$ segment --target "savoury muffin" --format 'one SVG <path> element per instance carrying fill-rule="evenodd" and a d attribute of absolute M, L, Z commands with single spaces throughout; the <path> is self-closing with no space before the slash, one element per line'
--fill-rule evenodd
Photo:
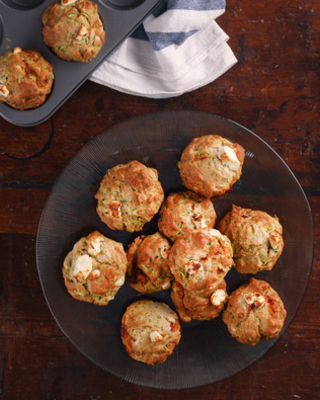
<path fill-rule="evenodd" d="M 271 270 L 280 256 L 283 250 L 284 244 L 282 235 L 283 229 L 277 217 L 273 217 L 262 211 L 255 211 L 250 209 L 246 209 L 233 205 L 232 211 L 225 216 L 221 221 L 219 225 L 219 230 L 230 239 L 233 249 L 235 266 L 238 271 L 245 274 L 250 273 L 254 274 L 263 270 Z"/>
<path fill-rule="evenodd" d="M 181 284 L 174 280 L 172 284 L 171 298 L 175 306 L 175 308 L 181 320 L 188 323 L 193 319 L 196 320 L 208 320 L 216 318 L 219 315 L 228 299 L 228 295 L 226 291 L 226 283 L 224 279 L 210 296 L 204 297 L 197 296 L 192 293 L 185 290 Z"/>
<path fill-rule="evenodd" d="M 222 281 L 227 273 L 233 265 L 233 256 L 231 244 L 229 240 L 226 236 L 221 235 L 219 231 L 212 229 L 199 229 L 186 234 L 177 240 L 172 247 L 169 256 L 169 266 L 176 280 L 182 285 L 184 289 L 198 296 L 203 297 L 210 296 Z"/>
<path fill-rule="evenodd" d="M 181 336 L 181 328 L 177 314 L 173 311 L 166 304 L 149 300 L 140 300 L 130 305 L 127 309 L 122 318 L 121 335 L 122 341 L 129 355 L 135 360 L 152 365 L 162 363 L 171 355 L 175 347 L 179 343 Z"/>
<path fill-rule="evenodd" d="M 50 63 L 45 60 L 38 51 L 30 50 L 23 50 L 18 46 L 12 51 L 8 51 L 0 57 L 0 101 L 6 103 L 15 109 L 22 110 L 39 107 L 46 99 L 51 90 L 54 78 L 53 68 Z"/>
<path fill-rule="evenodd" d="M 277 293 L 267 282 L 252 278 L 249 284 L 244 285 L 240 287 L 231 294 L 226 309 L 223 313 L 223 320 L 226 324 L 231 335 L 236 338 L 239 342 L 252 345 L 255 345 L 262 339 L 266 340 L 278 337 L 283 326 L 287 314 L 282 301 Z"/>
<path fill-rule="evenodd" d="M 203 228 L 213 228 L 216 220 L 216 214 L 213 204 L 210 199 L 204 197 L 189 190 L 177 193 L 171 193 L 165 200 L 161 207 L 159 215 L 158 226 L 160 231 L 167 237 L 174 241 L 175 241 L 186 232 L 196 229 Z"/>
<path fill-rule="evenodd" d="M 99 305 L 107 305 L 109 301 L 113 299 L 120 288 L 124 284 L 127 267 L 127 259 L 126 254 L 121 243 L 119 243 L 105 237 L 96 230 L 86 237 L 81 238 L 74 246 L 72 251 L 68 254 L 64 261 L 63 270 L 64 281 L 68 291 L 72 297 L 78 300 L 93 303 Z"/>
<path fill-rule="evenodd" d="M 98 201 L 97 208 L 97 212 L 102 221 L 108 225 L 108 227 L 114 230 L 125 230 L 130 232 L 142 230 L 145 223 L 150 221 L 158 211 L 164 199 L 164 195 L 162 187 L 158 179 L 158 173 L 154 168 L 149 168 L 137 161 L 133 161 L 126 164 L 121 164 L 114 167 L 107 172 L 102 181 L 99 189 L 95 196 Z"/>
<path fill-rule="evenodd" d="M 42 31 L 44 41 L 47 46 L 51 47 L 58 57 L 64 60 L 71 61 L 87 62 L 94 58 L 99 52 L 104 42 L 105 34 L 98 10 L 97 4 L 88 0 L 80 0 L 78 1 L 68 1 L 54 2 L 43 12 L 42 17 L 43 26 Z"/>
<path fill-rule="evenodd" d="M 168 265 L 168 259 L 170 248 L 171 247 L 167 239 L 163 237 L 159 232 L 152 235 L 137 237 L 129 246 L 127 251 L 128 265 L 127 276 L 129 284 L 136 290 L 142 293 L 152 293 L 167 289 L 171 287 L 171 281 L 173 277 Z"/>
<path fill-rule="evenodd" d="M 228 140 L 218 135 L 208 135 L 194 138 L 182 153 L 181 159 L 178 165 L 180 176 L 185 187 L 205 197 L 216 197 L 224 195 L 240 177 L 245 156 L 245 152 L 242 146 L 236 143 L 232 143 Z"/>

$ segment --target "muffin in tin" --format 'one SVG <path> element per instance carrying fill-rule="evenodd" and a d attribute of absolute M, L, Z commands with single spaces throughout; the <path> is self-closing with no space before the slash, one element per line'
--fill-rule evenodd
<path fill-rule="evenodd" d="M 241 286 L 231 294 L 226 309 L 223 313 L 223 320 L 226 324 L 230 333 L 234 337 L 240 342 L 245 344 L 256 345 L 261 339 L 266 340 L 278 337 L 284 324 L 287 313 L 283 303 L 277 292 L 265 281 L 252 278 L 249 284 Z"/>
<path fill-rule="evenodd" d="M 179 343 L 181 336 L 181 328 L 178 316 L 170 307 L 163 303 L 145 299 L 132 303 L 126 310 L 122 318 L 121 331 L 121 338 L 126 350 L 131 357 L 136 360 L 151 365 L 162 363 L 171 355 L 175 347 Z"/>
<path fill-rule="evenodd" d="M 72 251 L 68 254 L 64 261 L 63 268 L 63 275 L 65 284 L 68 291 L 73 298 L 81 301 L 93 303 L 99 305 L 106 305 L 113 299 L 120 288 L 124 284 L 127 267 L 127 257 L 122 244 L 107 238 L 97 231 L 94 231 L 86 237 L 81 238 L 74 246 Z"/>
<path fill-rule="evenodd" d="M 180 283 L 184 289 L 198 296 L 203 297 L 210 296 L 222 281 L 233 265 L 233 256 L 231 244 L 228 238 L 215 229 L 199 229 L 184 235 L 175 242 L 172 247 L 169 256 L 169 266 L 176 281 Z"/>
<path fill-rule="evenodd" d="M 117 230 L 125 230 L 130 232 L 142 230 L 145 223 L 149 222 L 158 211 L 164 199 L 164 194 L 161 184 L 158 179 L 158 173 L 154 168 L 149 168 L 137 161 L 132 161 L 126 164 L 119 164 L 108 171 L 101 182 L 100 187 L 94 198 L 98 199 L 97 212 L 102 221 L 107 224 L 110 229 Z"/>
<path fill-rule="evenodd" d="M 247 274 L 249 273 L 254 274 L 260 271 L 267 270 L 271 270 L 281 255 L 284 247 L 283 235 L 283 229 L 276 216 L 272 217 L 265 212 L 257 210 L 246 209 L 233 205 L 232 210 L 223 218 L 219 224 L 219 228 L 220 232 L 228 237 L 232 244 L 236 269 L 241 273 Z"/>
<path fill-rule="evenodd" d="M 175 308 L 181 320 L 188 323 L 193 319 L 196 320 L 208 320 L 216 318 L 220 314 L 224 307 L 224 306 L 228 299 L 228 295 L 226 289 L 226 283 L 224 279 L 212 293 L 205 297 L 197 296 L 183 288 L 181 284 L 174 280 L 172 284 L 171 298 L 175 306 Z"/>
<path fill-rule="evenodd" d="M 37 107 L 44 103 L 51 91 L 54 79 L 54 75 L 53 68 L 49 62 L 45 60 L 39 52 L 34 50 L 23 50 L 19 47 L 15 47 L 13 51 L 8 51 L 0 57 L 0 101 L 7 104 L 16 109 L 20 110 L 24 110 Z"/>
<path fill-rule="evenodd" d="M 174 242 L 186 232 L 201 228 L 213 228 L 216 220 L 216 214 L 213 204 L 211 200 L 189 190 L 187 190 L 182 192 L 172 193 L 167 197 L 161 207 L 159 215 L 158 226 L 159 229 L 163 234 Z"/>
<path fill-rule="evenodd" d="M 205 197 L 219 197 L 225 194 L 241 176 L 245 153 L 243 147 L 236 143 L 233 143 L 226 139 L 218 135 L 208 135 L 194 138 L 182 153 L 181 158 L 178 165 L 180 176 L 185 187 Z"/>
<path fill-rule="evenodd" d="M 102 22 L 99 15 L 97 4 L 89 0 L 67 1 L 57 1 L 53 3 L 43 12 L 42 17 L 43 26 L 42 31 L 43 39 L 46 45 L 52 48 L 56 55 L 62 59 L 68 61 L 88 62 L 92 59 L 99 53 L 104 42 L 105 34 Z"/>
<path fill-rule="evenodd" d="M 128 265 L 127 276 L 128 281 L 131 287 L 142 293 L 153 293 L 170 288 L 173 277 L 168 265 L 168 260 L 169 252 L 171 247 L 167 239 L 158 232 L 154 234 L 146 236 L 144 235 L 137 237 L 129 246 L 127 250 Z"/>

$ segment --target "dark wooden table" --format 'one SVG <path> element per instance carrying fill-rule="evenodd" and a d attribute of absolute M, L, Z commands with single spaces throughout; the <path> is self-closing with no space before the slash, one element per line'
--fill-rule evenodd
<path fill-rule="evenodd" d="M 123 399 L 221 400 L 242 399 L 320 399 L 320 291 L 320 116 L 319 112 L 320 74 L 319 52 L 320 48 L 320 3 L 307 0 L 285 0 L 277 3 L 265 0 L 260 2 L 227 0 L 227 12 L 217 21 L 230 37 L 229 43 L 238 59 L 238 64 L 214 82 L 198 90 L 172 99 L 156 100 L 126 95 L 88 81 L 48 120 L 39 126 L 28 128 L 17 127 L 0 118 L 0 312 L 0 399 L 69 399 L 106 399 L 110 400 Z M 125 382 L 98 368 L 85 358 L 62 333 L 52 316 L 42 293 L 36 267 L 35 244 L 38 222 L 47 196 L 58 175 L 69 159 L 87 142 L 101 131 L 132 116 L 163 109 L 187 109 L 207 111 L 232 119 L 252 130 L 277 151 L 296 176 L 308 198 L 313 214 L 315 239 L 314 260 L 310 282 L 302 304 L 290 327 L 270 351 L 253 365 L 242 372 L 222 382 L 191 390 L 171 391 L 146 388 Z"/>

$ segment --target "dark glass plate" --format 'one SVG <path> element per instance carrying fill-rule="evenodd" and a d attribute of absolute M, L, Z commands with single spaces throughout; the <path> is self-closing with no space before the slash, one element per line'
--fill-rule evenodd
<path fill-rule="evenodd" d="M 277 340 L 263 341 L 255 346 L 241 344 L 231 337 L 220 316 L 212 321 L 184 323 L 181 341 L 165 363 L 152 367 L 131 359 L 123 347 L 120 336 L 120 322 L 125 309 L 132 301 L 145 297 L 161 300 L 173 307 L 169 290 L 147 296 L 141 295 L 125 283 L 109 306 L 102 307 L 74 300 L 67 292 L 63 282 L 61 271 L 64 258 L 78 239 L 96 229 L 109 238 L 120 241 L 126 246 L 138 235 L 154 233 L 157 229 L 156 217 L 144 227 L 143 232 L 131 233 L 111 230 L 101 222 L 95 211 L 96 202 L 94 196 L 104 175 L 108 169 L 118 164 L 136 160 L 157 169 L 166 195 L 171 191 L 182 188 L 177 166 L 182 150 L 188 145 L 192 138 L 208 134 L 218 134 L 246 148 L 246 157 L 241 178 L 234 186 L 232 191 L 214 202 L 219 221 L 224 214 L 231 209 L 232 203 L 244 207 L 262 210 L 278 217 L 284 228 L 284 251 L 272 271 L 258 273 L 256 277 L 267 281 L 280 295 L 288 313 L 282 333 L 286 330 L 293 319 L 304 297 L 311 271 L 313 256 L 313 228 L 310 207 L 302 189 L 287 165 L 268 145 L 252 132 L 236 123 L 212 114 L 193 111 L 163 111 L 139 116 L 120 123 L 98 135 L 85 145 L 67 164 L 56 181 L 46 202 L 39 225 L 36 250 L 38 271 L 43 291 L 49 307 L 60 328 L 75 346 L 90 360 L 103 369 L 127 381 L 140 385 L 162 389 L 178 389 L 191 388 L 220 381 L 241 371 L 263 356 Z M 228 293 L 249 280 L 249 276 L 242 275 L 233 268 L 226 277 Z"/>

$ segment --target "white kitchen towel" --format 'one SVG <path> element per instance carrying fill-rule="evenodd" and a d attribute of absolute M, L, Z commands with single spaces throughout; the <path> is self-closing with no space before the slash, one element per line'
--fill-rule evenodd
<path fill-rule="evenodd" d="M 144 22 L 91 76 L 90 80 L 110 87 L 123 92 L 153 98 L 164 98 L 173 97 L 198 88 L 212 82 L 238 61 L 227 43 L 228 36 L 214 20 L 225 11 L 225 0 L 163 0 L 148 18 Z"/>

